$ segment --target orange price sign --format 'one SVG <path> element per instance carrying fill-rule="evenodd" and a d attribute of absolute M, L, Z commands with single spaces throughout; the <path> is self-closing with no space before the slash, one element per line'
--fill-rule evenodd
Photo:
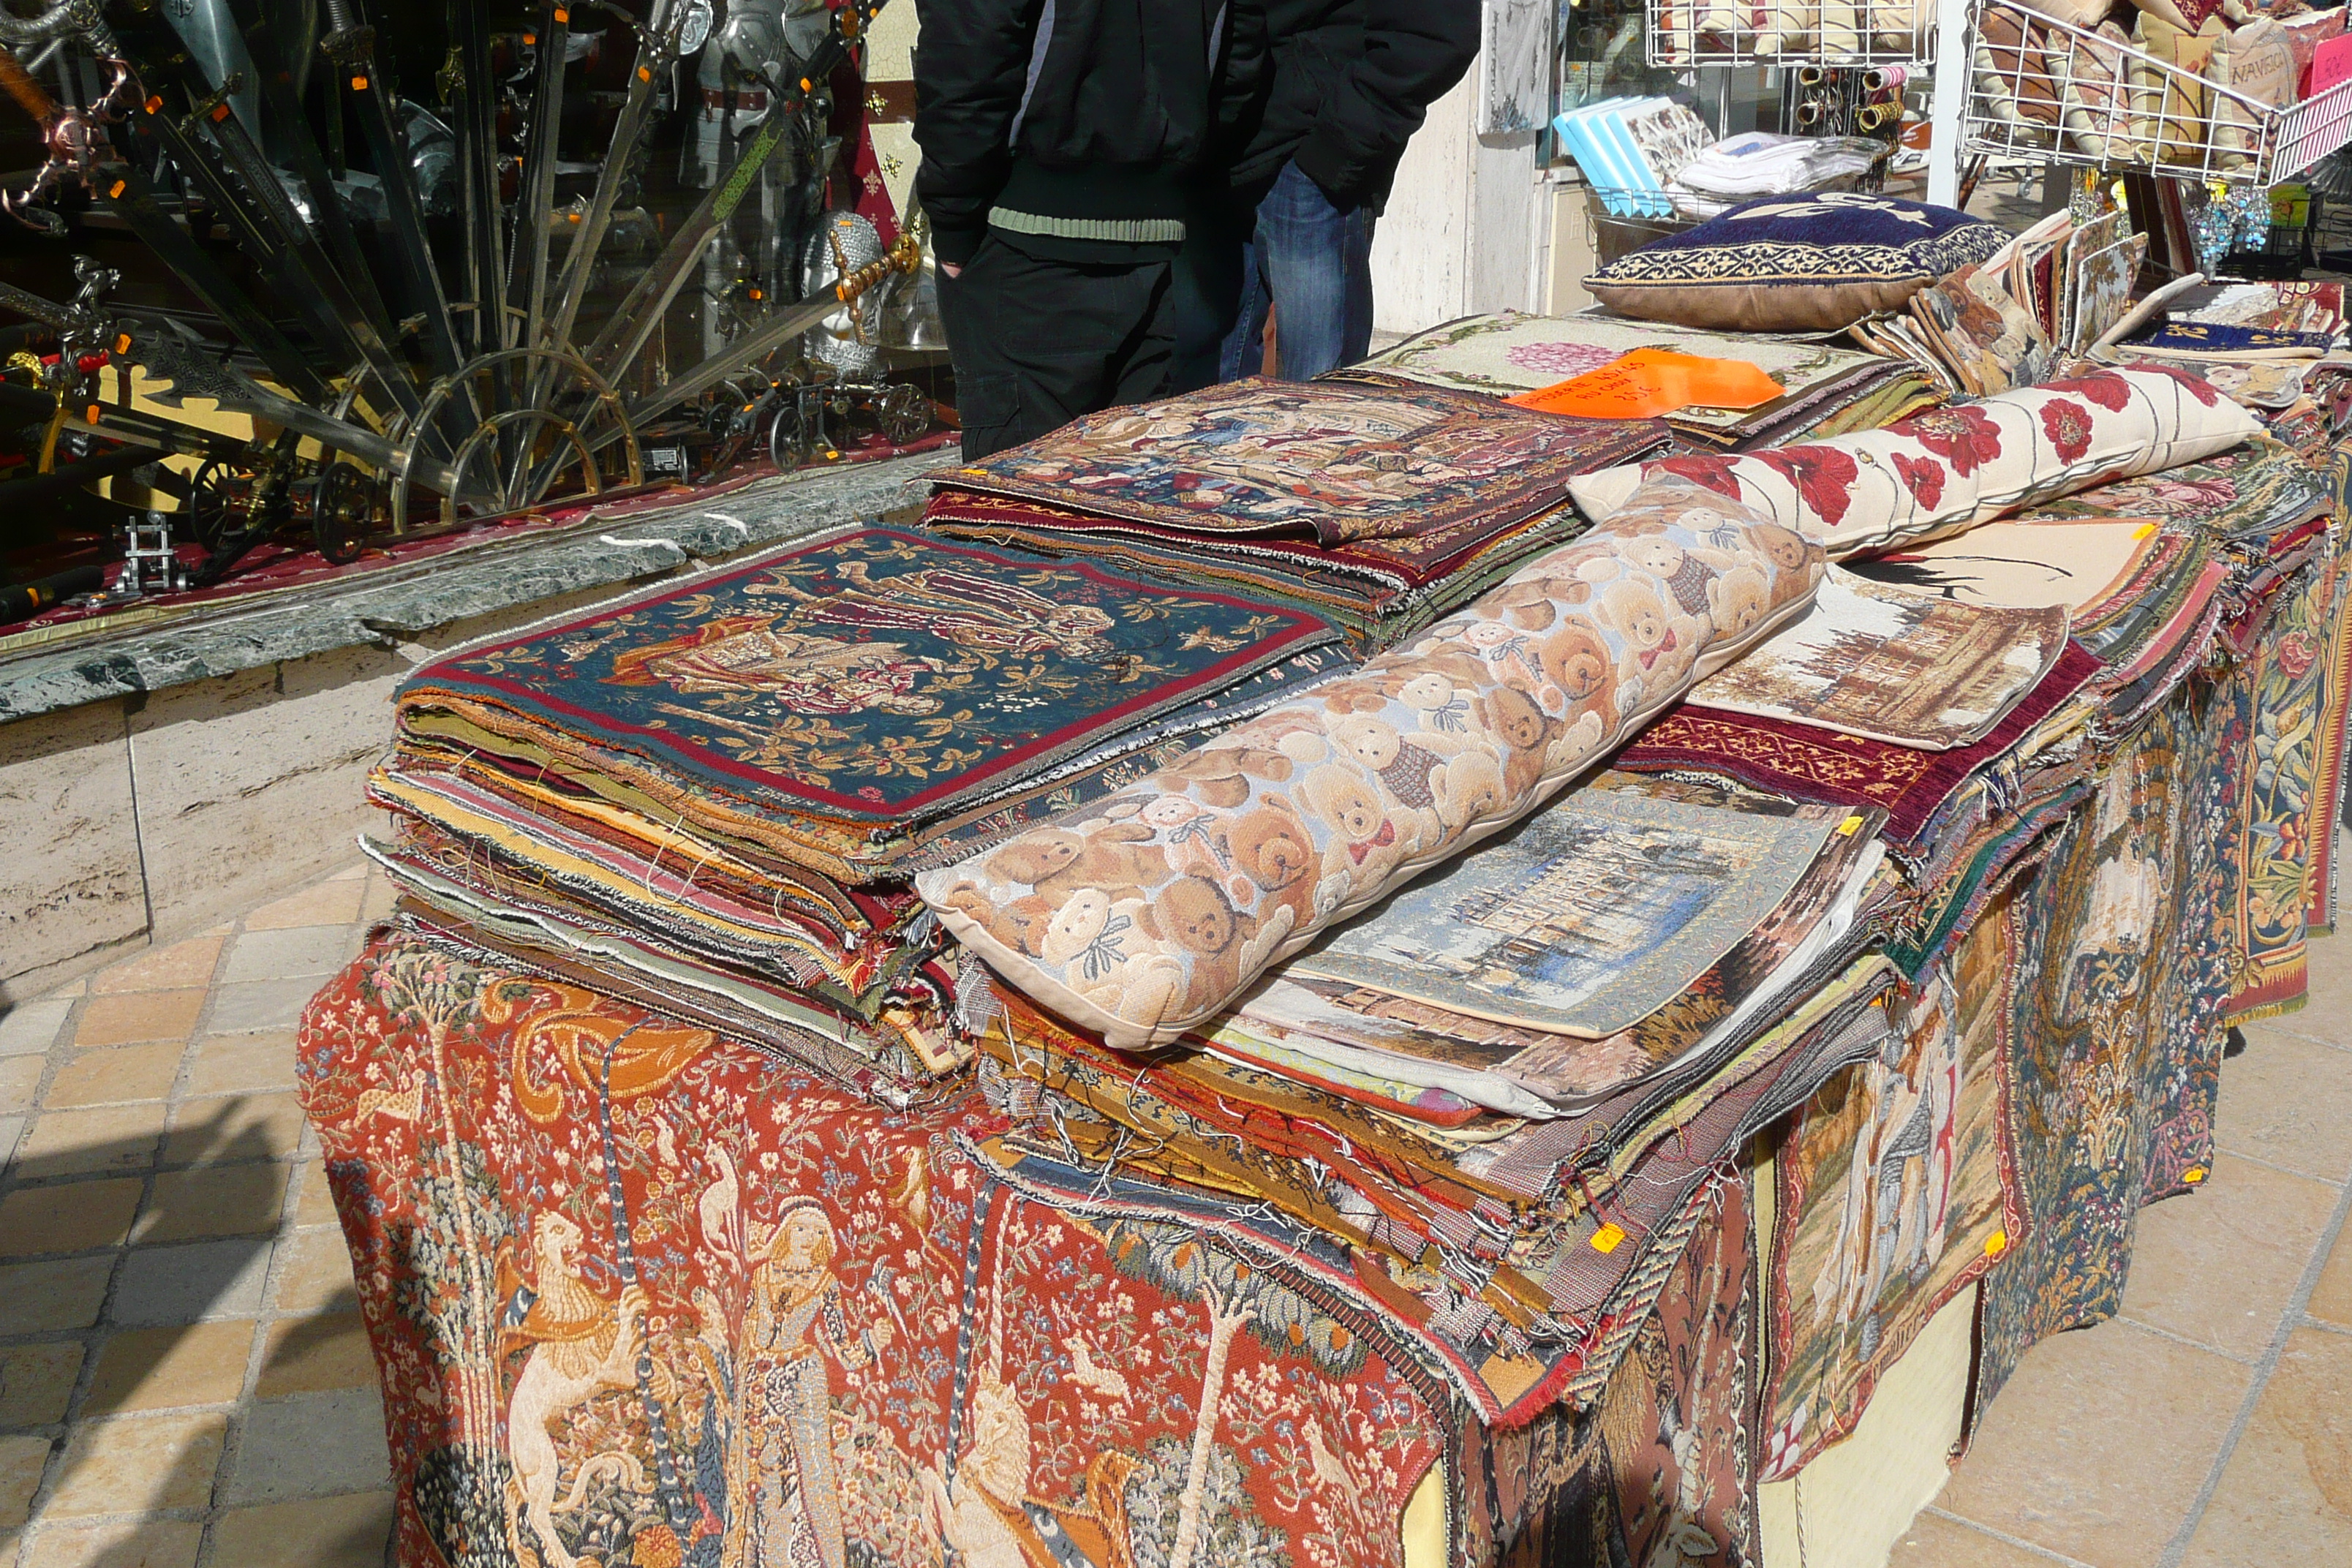
<path fill-rule="evenodd" d="M 1508 403 L 1542 412 L 1596 418 L 1645 418 L 1691 405 L 1739 409 L 1754 407 L 1782 395 L 1784 389 L 1753 363 L 1645 348 L 1633 351 L 1604 365 L 1562 383 L 1511 397 Z"/>

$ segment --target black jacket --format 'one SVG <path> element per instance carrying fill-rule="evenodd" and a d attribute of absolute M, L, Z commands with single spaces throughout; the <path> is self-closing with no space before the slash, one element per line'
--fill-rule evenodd
<path fill-rule="evenodd" d="M 1423 122 L 1427 106 L 1457 84 L 1477 55 L 1482 24 L 1479 0 L 1265 0 L 1266 61 L 1257 100 L 1236 115 L 1241 136 L 1233 166 L 1233 184 L 1243 186 L 1271 178 L 1291 160 L 1341 205 L 1382 205 L 1407 142 Z"/>
<path fill-rule="evenodd" d="M 1234 110 L 1255 100 L 1263 43 L 1262 0 L 917 0 L 920 29 L 915 57 L 915 137 L 924 154 L 914 184 L 941 260 L 960 264 L 974 253 L 995 209 L 1001 228 L 1061 241 L 1156 244 L 1171 254 L 1186 208 L 1185 187 L 1220 147 L 1233 146 Z"/>

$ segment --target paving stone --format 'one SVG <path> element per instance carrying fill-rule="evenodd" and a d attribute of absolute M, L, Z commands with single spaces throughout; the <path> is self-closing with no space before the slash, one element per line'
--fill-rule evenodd
<path fill-rule="evenodd" d="M 2279 1027 L 2352 1047 L 2352 923 L 2347 923 L 2334 935 L 2311 940 L 2307 1002 L 2303 1008 L 2278 1020 Z M 2347 909 L 2352 909 L 2352 899 L 2347 899 Z M 2339 868 L 2347 863 L 2339 858 Z"/>
<path fill-rule="evenodd" d="M 230 1403 L 242 1390 L 254 1332 L 250 1321 L 162 1328 L 131 1329 L 110 1337 L 100 1349 L 98 1367 L 78 1415 L 85 1417 L 132 1411 Z"/>
<path fill-rule="evenodd" d="M 34 1056 L 0 1058 L 0 1113 L 18 1115 L 33 1108 L 39 1081 L 48 1064 L 45 1058 Z"/>
<path fill-rule="evenodd" d="M 2321 1273 L 2306 1309 L 2314 1319 L 2352 1330 L 2352 1224 L 2347 1224 L 2338 1234 L 2329 1258 Z"/>
<path fill-rule="evenodd" d="M 256 1401 L 247 1411 L 234 1472 L 222 1500 L 230 1505 L 270 1502 L 380 1489 L 389 1480 L 389 1463 L 381 1399 L 373 1387 Z"/>
<path fill-rule="evenodd" d="M 178 1073 L 184 1047 L 177 1042 L 81 1051 L 59 1068 L 43 1100 L 46 1110 L 164 1099 L 170 1092 Z"/>
<path fill-rule="evenodd" d="M 1969 1523 L 1925 1511 L 1915 1519 L 1889 1555 L 1885 1568 L 2052 1568 L 2059 1560 L 2039 1552 L 2014 1546 Z"/>
<path fill-rule="evenodd" d="M 0 1426 L 32 1426 L 63 1420 L 85 1352 L 79 1342 L 60 1342 L 0 1348 Z"/>
<path fill-rule="evenodd" d="M 206 1026 L 212 1033 L 233 1033 L 263 1030 L 289 1030 L 295 1027 L 305 1006 L 323 984 L 320 977 L 303 976 L 220 985 L 212 992 L 213 1004 Z"/>
<path fill-rule="evenodd" d="M 352 955 L 356 933 L 349 923 L 257 931 L 248 929 L 233 947 L 222 978 L 228 984 L 265 982 L 299 976 L 324 976 L 341 969 Z"/>
<path fill-rule="evenodd" d="M 247 933 L 318 926 L 349 926 L 358 921 L 364 891 L 365 862 L 360 862 L 313 886 L 256 909 L 246 916 L 241 925 Z"/>
<path fill-rule="evenodd" d="M 182 989 L 146 991 L 93 996 L 84 1007 L 76 1028 L 75 1042 L 84 1047 L 184 1039 L 193 1031 L 208 993 L 201 986 Z"/>
<path fill-rule="evenodd" d="M 160 1101 L 127 1105 L 48 1111 L 36 1118 L 18 1143 L 16 1174 L 21 1179 L 42 1179 L 64 1175 L 143 1171 L 152 1167 L 167 1113 Z"/>
<path fill-rule="evenodd" d="M 2140 1210 L 2123 1314 L 2248 1362 L 2265 1353 L 2341 1196 L 2337 1187 L 2223 1156 L 2201 1187 Z"/>
<path fill-rule="evenodd" d="M 28 1518 L 31 1500 L 38 1487 L 47 1460 L 55 1442 L 47 1436 L 0 1436 L 0 1530 L 22 1525 Z"/>
<path fill-rule="evenodd" d="M 2352 1337 L 2305 1328 L 2291 1334 L 2276 1369 L 2268 1382 L 2191 1541 L 2183 1568 L 2242 1568 L 2249 1564 L 2352 1564 Z"/>
<path fill-rule="evenodd" d="M 339 1226 L 302 1230 L 279 1243 L 284 1258 L 277 1289 L 275 1310 L 283 1313 L 313 1313 L 351 1309 L 357 1304 L 350 1251 Z"/>
<path fill-rule="evenodd" d="M 295 1034 L 290 1030 L 201 1037 L 194 1047 L 184 1092 L 193 1098 L 277 1089 L 292 1089 L 295 1085 Z"/>
<path fill-rule="evenodd" d="M 0 1256 L 21 1257 L 49 1253 L 68 1253 L 120 1245 L 128 1233 L 144 1186 L 140 1179 L 116 1179 L 74 1182 L 19 1189 L 0 1199 Z"/>
<path fill-rule="evenodd" d="M 353 1312 L 314 1317 L 280 1319 L 269 1327 L 256 1396 L 262 1399 L 346 1389 L 373 1389 L 379 1386 L 376 1363 L 360 1314 Z"/>
<path fill-rule="evenodd" d="M 394 1521 L 394 1497 L 389 1491 L 376 1491 L 226 1510 L 215 1526 L 215 1563 L 243 1568 L 381 1568 Z"/>
<path fill-rule="evenodd" d="M 299 1193 L 294 1224 L 302 1226 L 338 1224 L 339 1217 L 323 1160 L 305 1163 L 297 1178 Z"/>
<path fill-rule="evenodd" d="M 172 1130 L 163 1150 L 162 1162 L 170 1165 L 292 1158 L 298 1152 L 305 1124 L 299 1103 L 291 1092 L 271 1092 L 184 1101 L 173 1112 Z"/>
<path fill-rule="evenodd" d="M 272 1234 L 279 1227 L 287 1179 L 283 1165 L 269 1163 L 213 1166 L 162 1173 L 156 1177 L 145 1208 L 133 1226 L 133 1240 L 152 1244 L 208 1237 Z"/>
<path fill-rule="evenodd" d="M 110 1253 L 88 1257 L 11 1265 L 0 1268 L 0 1334 L 12 1335 L 83 1329 L 96 1324 L 117 1256 Z"/>
<path fill-rule="evenodd" d="M 2224 1065 L 2215 1122 L 2215 1141 L 2221 1151 L 2245 1153 L 2297 1173 L 2340 1184 L 2352 1176 L 2352 1077 L 2343 1051 L 2260 1025 L 2248 1026 L 2249 1049 Z"/>
<path fill-rule="evenodd" d="M 225 1413 L 192 1413 L 108 1420 L 78 1426 L 71 1434 L 58 1469 L 58 1482 L 44 1506 L 43 1520 L 175 1508 L 200 1508 L 209 1502 L 228 1421 Z"/>
<path fill-rule="evenodd" d="M 100 995 L 128 992 L 206 986 L 212 984 L 223 938 L 207 934 L 155 949 L 101 971 L 90 979 L 90 992 Z"/>
<path fill-rule="evenodd" d="M 7 1173 L 13 1165 L 26 1118 L 20 1115 L 0 1116 L 0 1173 Z"/>
<path fill-rule="evenodd" d="M 210 1318 L 249 1316 L 260 1309 L 273 1245 L 268 1237 L 136 1248 L 122 1262 L 109 1314 L 117 1323 L 137 1326 L 189 1323 Z"/>
<path fill-rule="evenodd" d="M 53 994 L 16 1005 L 0 1018 L 0 1057 L 46 1054 L 52 1047 L 69 1016 L 75 997 Z"/>
<path fill-rule="evenodd" d="M 2124 1321 L 2054 1335 L 2035 1347 L 1990 1407 L 1969 1455 L 1936 1505 L 1963 1519 L 2100 1568 L 2148 1568 L 2160 1559 L 2218 1454 L 2252 1378 L 2251 1369 Z"/>
<path fill-rule="evenodd" d="M 138 1521 L 62 1528 L 43 1527 L 31 1554 L 22 1560 L 17 1568 L 31 1568 L 37 1561 L 40 1568 L 192 1568 L 201 1542 L 201 1526 L 190 1521 L 157 1519 Z"/>

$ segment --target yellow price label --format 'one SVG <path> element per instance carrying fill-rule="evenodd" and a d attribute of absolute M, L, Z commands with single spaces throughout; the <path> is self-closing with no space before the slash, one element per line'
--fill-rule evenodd
<path fill-rule="evenodd" d="M 1606 1223 L 1591 1237 L 1591 1245 L 1595 1250 L 1604 1254 L 1612 1253 L 1626 1238 L 1626 1232 L 1615 1223 Z"/>

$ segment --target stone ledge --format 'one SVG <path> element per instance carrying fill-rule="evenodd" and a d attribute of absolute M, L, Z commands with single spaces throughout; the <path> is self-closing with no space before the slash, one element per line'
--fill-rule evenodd
<path fill-rule="evenodd" d="M 942 454 L 925 455 L 780 476 L 712 499 L 708 507 L 639 517 L 591 517 L 562 532 L 495 540 L 457 553 L 320 588 L 314 596 L 236 609 L 145 631 L 132 628 L 104 641 L 0 658 L 0 723 L 357 647 L 390 648 L 437 627 L 563 595 L 657 576 L 832 526 L 919 504 L 921 496 L 908 482 L 941 464 Z"/>

